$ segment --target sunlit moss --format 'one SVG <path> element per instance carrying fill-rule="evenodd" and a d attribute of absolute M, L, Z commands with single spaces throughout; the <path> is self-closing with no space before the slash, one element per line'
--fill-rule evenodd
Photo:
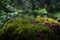
<path fill-rule="evenodd" d="M 35 21 L 38 22 L 50 23 L 60 23 L 56 20 L 51 18 L 41 17 L 37 16 L 39 17 L 35 18 Z"/>
<path fill-rule="evenodd" d="M 29 19 L 25 19 L 25 18 L 16 18 L 16 19 L 15 18 L 14 21 L 7 24 L 7 27 L 4 26 L 2 29 L 0 29 L 0 38 L 5 38 L 5 39 L 9 39 L 10 38 L 11 39 L 13 38 L 13 39 L 23 39 L 23 37 L 25 37 L 25 39 L 27 39 L 27 40 L 32 40 L 32 39 L 34 40 L 39 38 L 37 38 L 38 36 L 40 37 L 40 34 L 42 34 L 41 36 L 47 37 L 45 38 L 46 40 L 48 39 L 49 40 L 50 37 L 48 36 L 51 35 L 50 33 L 52 32 L 52 29 L 49 28 L 45 26 L 40 26 L 40 25 L 33 25 Z M 42 19 L 44 21 L 42 16 L 40 20 Z M 6 37 L 9 37 L 9 38 Z M 6 36 L 6 35 L 8 35 Z M 16 36 L 16 37 L 15 36 Z M 15 38 L 14 37 L 15 37 Z M 43 38 L 44 39 L 44 38 Z M 47 39 L 46 38 L 47 38 Z"/>

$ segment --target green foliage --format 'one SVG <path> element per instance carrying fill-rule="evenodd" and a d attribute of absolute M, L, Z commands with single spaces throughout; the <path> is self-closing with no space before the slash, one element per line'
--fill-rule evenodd
<path fill-rule="evenodd" d="M 58 19 L 56 20 L 60 20 L 60 12 L 58 12 L 52 15 L 56 18 Z"/>
<path fill-rule="evenodd" d="M 48 38 L 50 34 L 50 32 L 52 32 L 51 29 L 48 28 L 44 26 L 35 25 L 35 23 L 34 24 L 32 24 L 29 18 L 32 18 L 33 19 L 34 17 L 38 16 L 37 18 L 35 18 L 35 20 L 33 20 L 33 23 L 35 21 L 40 23 L 59 24 L 60 25 L 60 23 L 54 19 L 51 19 L 51 18 L 57 18 L 57 20 L 60 20 L 60 2 L 56 2 L 56 0 L 55 1 L 54 0 L 52 1 L 52 0 L 45 0 L 45 1 L 44 0 L 0 0 L 0 27 L 1 29 L 0 29 L 0 40 L 52 40 Z M 7 26 L 5 26 L 3 28 L 1 28 L 3 24 L 4 25 L 5 23 L 9 19 L 12 20 L 14 18 L 18 16 L 20 16 L 20 18 L 17 18 L 13 20 L 13 22 L 6 24 Z M 51 17 L 51 18 L 45 18 L 45 14 L 46 16 Z M 44 16 L 44 17 L 39 17 L 39 16 Z M 41 35 L 42 39 L 40 38 Z M 28 19 L 25 19 L 25 18 L 28 18 Z M 17 15 L 17 16 L 14 15 Z M 22 14 L 20 15 L 20 14 Z M 47 15 L 47 14 L 49 14 Z M 38 16 L 38 15 L 40 15 Z M 21 17 L 23 17 L 21 18 Z M 8 35 L 6 36 L 6 35 Z M 46 35 L 44 36 L 44 35 Z M 19 12 L 19 13 L 18 12 Z M 18 14 L 18 15 L 17 14 Z M 42 34 L 41 34 L 42 33 Z M 40 38 L 40 39 L 39 39 Z"/>
<path fill-rule="evenodd" d="M 37 9 L 37 13 L 42 14 L 46 14 L 47 12 L 45 8 L 41 9 L 40 7 L 38 11 Z"/>

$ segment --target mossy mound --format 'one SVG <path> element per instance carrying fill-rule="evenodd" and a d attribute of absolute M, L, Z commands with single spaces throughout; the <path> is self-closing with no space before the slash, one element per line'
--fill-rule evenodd
<path fill-rule="evenodd" d="M 56 40 L 54 39 L 59 40 L 59 35 L 57 39 L 57 35 L 54 35 L 59 32 L 59 30 L 57 30 L 58 32 L 54 32 L 54 30 L 48 27 L 39 25 L 34 25 L 32 24 L 30 19 L 21 18 L 16 18 L 13 22 L 9 22 L 6 27 L 5 25 L 1 30 L 0 28 L 0 40 Z M 56 30 L 58 28 L 57 26 Z"/>

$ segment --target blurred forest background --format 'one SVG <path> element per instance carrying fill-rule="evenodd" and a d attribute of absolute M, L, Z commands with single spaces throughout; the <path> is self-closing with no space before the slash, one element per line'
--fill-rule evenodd
<path fill-rule="evenodd" d="M 0 0 L 0 40 L 60 40 L 60 0 Z"/>
<path fill-rule="evenodd" d="M 23 18 L 36 18 L 38 16 L 52 18 L 58 20 L 60 20 L 60 0 L 0 0 L 0 27 L 2 27 L 8 20 L 12 20 L 17 17 L 18 19 L 18 17 Z"/>

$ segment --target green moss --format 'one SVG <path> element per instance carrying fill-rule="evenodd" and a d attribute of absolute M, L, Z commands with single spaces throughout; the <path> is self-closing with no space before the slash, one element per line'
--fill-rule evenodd
<path fill-rule="evenodd" d="M 42 23 L 42 22 L 44 23 L 48 23 L 53 24 L 51 23 L 60 24 L 57 20 L 51 18 L 41 17 L 39 15 L 36 19 L 35 17 L 35 21 L 38 22 Z"/>
<path fill-rule="evenodd" d="M 4 27 L 0 30 L 1 33 L 0 34 L 1 39 L 3 38 L 4 40 L 7 40 L 7 39 L 10 40 L 11 39 L 12 40 L 12 39 L 15 39 L 15 40 L 38 40 L 39 39 L 39 36 L 38 35 L 39 35 L 39 32 L 42 32 L 42 33 L 45 32 L 45 34 L 42 34 L 42 35 L 46 35 L 47 34 L 47 37 L 48 35 L 52 31 L 48 28 L 43 26 L 39 26 L 39 25 L 34 25 L 32 23 L 30 23 L 30 21 L 26 19 L 22 19 L 22 18 L 19 19 L 18 17 L 17 19 L 14 20 L 15 20 L 7 25 L 7 27 Z M 43 38 L 43 39 L 46 39 L 46 38 Z M 9 37 L 8 39 L 7 37 Z M 6 36 L 6 35 L 8 35 Z M 15 36 L 16 36 L 16 37 Z M 14 37 L 15 37 L 15 38 Z M 47 39 L 48 39 L 48 38 Z"/>

